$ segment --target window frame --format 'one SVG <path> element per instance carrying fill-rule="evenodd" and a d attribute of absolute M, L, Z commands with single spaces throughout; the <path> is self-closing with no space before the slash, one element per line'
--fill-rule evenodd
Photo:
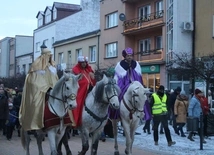
<path fill-rule="evenodd" d="M 155 39 L 155 48 L 158 49 L 162 49 L 163 47 L 163 37 L 161 36 L 156 36 Z M 160 37 L 160 47 L 158 47 L 158 40 Z"/>
<path fill-rule="evenodd" d="M 114 13 L 107 14 L 105 18 L 106 22 L 106 27 L 105 25 L 106 29 L 112 28 L 118 26 L 118 12 L 112 12 Z"/>
<path fill-rule="evenodd" d="M 64 52 L 60 52 L 59 54 L 58 52 L 58 64 L 62 64 L 64 61 Z"/>
<path fill-rule="evenodd" d="M 36 45 L 36 53 L 39 52 L 40 52 L 40 42 L 37 42 Z"/>
<path fill-rule="evenodd" d="M 90 46 L 89 49 L 90 60 L 88 60 L 92 63 L 96 62 L 96 46 Z"/>
<path fill-rule="evenodd" d="M 106 54 L 106 58 L 113 58 L 118 56 L 118 42 L 113 42 L 105 45 L 106 52 L 105 56 Z M 116 50 L 111 53 L 113 54 L 110 54 L 108 53 L 112 51 L 108 51 L 110 50 L 107 48 L 112 48 L 111 45 L 112 47 L 113 45 L 113 50 Z"/>
<path fill-rule="evenodd" d="M 139 40 L 139 51 L 142 52 L 149 52 L 151 49 L 151 38 L 147 38 L 145 39 Z M 145 44 L 147 44 L 147 49 L 146 50 Z M 143 50 L 142 48 L 141 44 L 142 45 L 143 45 Z M 147 40 L 147 43 L 146 42 Z M 142 44 L 142 43 L 143 43 L 144 44 Z M 148 45 L 149 45 L 149 46 L 148 47 Z"/>

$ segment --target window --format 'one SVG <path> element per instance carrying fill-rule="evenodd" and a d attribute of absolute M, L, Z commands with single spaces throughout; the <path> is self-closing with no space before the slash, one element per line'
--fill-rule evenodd
<path fill-rule="evenodd" d="M 106 28 L 109 28 L 114 27 L 118 25 L 118 13 L 117 12 L 107 15 L 106 16 Z"/>
<path fill-rule="evenodd" d="M 63 52 L 61 53 L 59 53 L 58 60 L 58 64 L 62 64 L 63 62 Z"/>
<path fill-rule="evenodd" d="M 163 8 L 163 1 L 158 1 L 160 2 L 156 2 L 156 16 L 161 17 L 163 17 L 163 12 L 162 14 Z"/>
<path fill-rule="evenodd" d="M 139 43 L 140 48 L 140 52 L 147 52 L 145 51 L 149 52 L 151 46 L 151 42 L 149 38 L 148 39 L 140 40 Z"/>
<path fill-rule="evenodd" d="M 25 63 L 22 67 L 22 74 L 26 74 L 26 66 Z"/>
<path fill-rule="evenodd" d="M 38 27 L 42 26 L 43 24 L 43 18 L 39 18 L 38 21 L 37 25 L 38 23 Z"/>
<path fill-rule="evenodd" d="M 51 14 L 50 13 L 46 15 L 45 18 L 45 23 L 49 23 L 51 20 Z"/>
<path fill-rule="evenodd" d="M 106 47 L 106 58 L 115 57 L 117 56 L 117 50 L 118 46 L 117 48 L 117 43 L 109 43 L 111 44 L 107 44 Z"/>
<path fill-rule="evenodd" d="M 82 56 L 82 49 L 78 49 L 76 50 L 77 60 L 79 56 Z"/>
<path fill-rule="evenodd" d="M 40 42 L 37 42 L 36 45 L 36 52 L 39 52 L 40 50 Z"/>
<path fill-rule="evenodd" d="M 52 37 L 52 45 L 51 43 L 52 47 L 53 48 L 54 41 L 54 37 Z"/>
<path fill-rule="evenodd" d="M 146 16 L 149 16 L 151 12 L 150 9 L 151 11 L 151 6 L 149 5 L 142 7 L 139 9 L 139 17 L 146 18 L 148 17 Z"/>
<path fill-rule="evenodd" d="M 156 49 L 162 49 L 162 36 L 157 36 L 156 39 Z"/>
<path fill-rule="evenodd" d="M 48 39 L 47 39 L 43 41 L 46 46 L 48 47 Z"/>
<path fill-rule="evenodd" d="M 91 46 L 90 49 L 90 62 L 96 62 L 96 46 Z"/>
<path fill-rule="evenodd" d="M 68 64 L 71 64 L 72 62 L 72 58 L 71 51 L 68 51 L 68 59 L 67 57 Z"/>
<path fill-rule="evenodd" d="M 214 14 L 213 16 L 213 39 L 214 37 Z"/>
<path fill-rule="evenodd" d="M 57 12 L 56 8 L 54 8 L 53 13 L 53 19 L 54 21 L 57 17 Z"/>

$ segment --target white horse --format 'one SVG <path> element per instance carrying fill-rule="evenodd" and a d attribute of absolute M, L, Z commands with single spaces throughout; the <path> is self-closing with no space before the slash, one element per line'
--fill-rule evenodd
<path fill-rule="evenodd" d="M 77 75 L 76 75 L 69 73 L 68 74 L 64 73 L 63 72 L 63 77 L 60 78 L 57 82 L 53 89 L 53 90 L 50 91 L 50 93 L 48 101 L 48 107 L 51 113 L 59 117 L 59 124 L 50 128 L 46 129 L 46 133 L 43 129 L 37 130 L 36 131 L 37 135 L 36 137 L 38 146 L 39 154 L 39 155 L 43 155 L 42 145 L 42 141 L 44 137 L 44 134 L 47 133 L 51 150 L 51 155 L 57 155 L 57 146 L 58 144 L 65 132 L 66 127 L 64 124 L 64 119 L 65 115 L 67 115 L 68 108 L 71 109 L 76 108 L 77 105 L 76 100 L 76 95 L 79 87 L 78 82 L 79 78 L 80 80 L 82 76 L 81 74 Z M 27 131 L 24 131 L 22 128 L 22 132 L 21 137 L 23 147 L 26 149 L 26 155 L 30 155 L 29 149 L 30 139 L 30 138 Z"/>
<path fill-rule="evenodd" d="M 134 83 L 131 83 L 124 95 L 122 101 L 121 99 L 120 112 L 120 116 L 123 128 L 124 128 L 124 130 L 126 138 L 126 147 L 125 152 L 127 155 L 131 155 L 132 153 L 132 144 L 133 146 L 135 132 L 139 124 L 140 118 L 144 117 L 144 105 L 147 98 L 146 93 L 148 90 L 148 89 L 143 87 L 143 86 L 140 82 L 136 81 L 132 82 Z M 114 146 L 115 150 L 114 154 L 116 155 L 120 155 L 119 154 L 117 139 L 117 135 L 118 131 L 117 124 L 118 120 L 114 119 L 116 120 L 112 120 L 113 130 L 114 134 L 115 144 Z"/>
<path fill-rule="evenodd" d="M 82 124 L 80 127 L 82 143 L 82 151 L 78 153 L 80 154 L 78 155 L 85 155 L 89 148 L 89 134 L 93 135 L 92 136 L 91 151 L 91 155 L 97 155 L 97 151 L 98 147 L 99 139 L 106 123 L 108 118 L 108 109 L 109 105 L 114 108 L 117 109 L 119 108 L 119 101 L 118 96 L 119 92 L 119 88 L 116 84 L 114 79 L 110 78 L 108 78 L 104 75 L 102 80 L 96 83 L 96 85 L 88 95 L 85 102 L 85 106 L 83 110 L 82 119 Z"/>

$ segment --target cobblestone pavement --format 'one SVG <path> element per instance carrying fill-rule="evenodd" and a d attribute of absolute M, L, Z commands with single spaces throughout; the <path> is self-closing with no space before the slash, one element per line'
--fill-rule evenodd
<path fill-rule="evenodd" d="M 2 130 L 0 133 L 0 155 L 25 155 L 25 151 L 22 146 L 21 143 L 21 138 L 17 136 L 17 132 L 15 131 L 14 130 L 14 134 L 11 140 L 10 141 L 6 139 L 6 137 L 2 135 Z M 114 140 L 110 138 L 107 138 L 105 142 L 100 141 L 99 144 L 98 151 L 98 155 L 114 155 Z M 79 153 L 77 152 L 81 150 L 81 140 L 79 134 L 78 136 L 72 137 L 69 140 L 69 145 L 71 149 L 73 155 L 77 155 Z M 132 155 L 159 155 L 162 153 L 158 153 L 151 150 L 143 150 L 134 146 Z M 30 153 L 32 155 L 38 155 L 38 152 L 36 140 L 34 136 L 32 135 L 31 134 Z M 50 149 L 48 139 L 46 136 L 45 140 L 42 145 L 43 147 L 44 155 L 49 155 L 50 153 Z M 124 150 L 125 150 L 125 146 L 124 143 L 119 143 L 119 147 L 120 155 L 125 155 Z M 63 146 L 63 154 L 65 155 L 65 150 Z M 90 151 L 88 151 L 86 155 L 90 155 Z"/>

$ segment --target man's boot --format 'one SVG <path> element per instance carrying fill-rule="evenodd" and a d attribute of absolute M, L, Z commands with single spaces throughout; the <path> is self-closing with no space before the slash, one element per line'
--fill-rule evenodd
<path fill-rule="evenodd" d="M 193 137 L 192 139 L 193 134 L 194 133 L 190 132 L 187 138 L 191 141 L 194 141 Z"/>

